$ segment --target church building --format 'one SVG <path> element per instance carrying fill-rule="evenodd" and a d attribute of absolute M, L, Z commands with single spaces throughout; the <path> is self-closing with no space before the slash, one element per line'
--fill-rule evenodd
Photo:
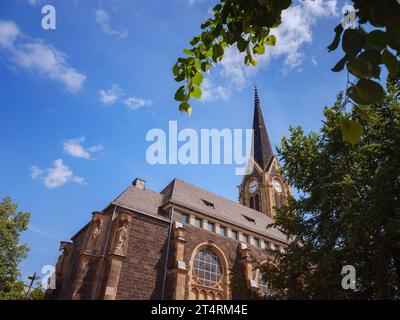
<path fill-rule="evenodd" d="M 56 288 L 47 294 L 50 299 L 172 299 L 218 300 L 236 298 L 231 286 L 233 266 L 238 266 L 251 289 L 262 296 L 268 289 L 255 266 L 271 262 L 270 249 L 284 250 L 288 243 L 286 236 L 276 229 L 267 227 L 274 221 L 275 208 L 285 203 L 291 191 L 279 171 L 279 162 L 273 151 L 262 114 L 257 88 L 255 94 L 253 128 L 254 171 L 244 177 L 239 187 L 239 202 L 230 200 L 175 178 L 160 192 L 148 190 L 144 180 L 138 178 L 102 211 L 93 212 L 91 220 L 67 242 L 61 242 L 60 248 L 61 252 L 56 267 Z"/>

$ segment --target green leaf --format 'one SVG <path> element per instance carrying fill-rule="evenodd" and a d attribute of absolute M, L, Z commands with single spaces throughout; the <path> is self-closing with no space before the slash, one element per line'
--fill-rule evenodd
<path fill-rule="evenodd" d="M 360 117 L 364 120 L 369 123 L 373 122 L 374 118 L 372 114 L 369 112 L 365 110 L 364 110 L 359 106 L 355 106 L 354 109 L 355 112 L 359 114 Z"/>
<path fill-rule="evenodd" d="M 186 95 L 185 94 L 185 86 L 180 86 L 182 87 L 179 87 L 175 94 L 175 100 L 180 101 L 186 101 L 187 99 Z"/>
<path fill-rule="evenodd" d="M 387 44 L 387 34 L 384 32 L 380 30 L 374 30 L 367 34 L 367 44 L 368 48 L 379 50 L 383 49 Z"/>
<path fill-rule="evenodd" d="M 209 65 L 207 62 L 202 62 L 201 65 L 201 69 L 203 72 L 207 72 Z"/>
<path fill-rule="evenodd" d="M 193 89 L 192 93 L 191 91 L 191 96 L 192 96 L 197 99 L 200 99 L 202 94 L 202 91 L 200 87 L 196 86 L 194 86 Z"/>
<path fill-rule="evenodd" d="M 331 69 L 331 71 L 336 72 L 342 71 L 343 70 L 345 65 L 348 60 L 348 58 L 349 57 L 345 56 Z"/>
<path fill-rule="evenodd" d="M 173 70 L 172 68 L 174 76 L 178 76 L 180 71 L 179 68 L 177 64 L 176 63 L 173 67 Z"/>
<path fill-rule="evenodd" d="M 341 128 L 343 141 L 351 143 L 352 145 L 356 144 L 360 140 L 362 133 L 363 132 L 362 127 L 358 122 L 344 118 L 345 117 L 340 117 L 339 120 L 339 124 L 340 128 Z"/>
<path fill-rule="evenodd" d="M 215 44 L 213 47 L 213 60 L 216 61 L 220 58 L 222 58 L 223 54 L 224 54 L 224 50 L 222 46 L 219 44 Z"/>
<path fill-rule="evenodd" d="M 181 73 L 175 77 L 175 81 L 179 82 L 184 80 L 185 79 L 185 75 L 183 72 Z"/>
<path fill-rule="evenodd" d="M 347 91 L 348 96 L 357 104 L 364 105 L 368 104 L 367 102 L 362 99 L 359 95 L 357 90 L 356 89 L 354 85 L 353 85 L 349 87 Z"/>
<path fill-rule="evenodd" d="M 190 45 L 194 46 L 200 41 L 200 37 L 198 36 L 194 37 L 190 42 Z"/>
<path fill-rule="evenodd" d="M 362 59 L 357 58 L 353 58 L 355 59 L 352 59 L 348 62 L 347 67 L 348 71 L 352 73 L 354 75 L 359 78 L 368 78 L 373 77 L 374 74 L 372 65 L 368 62 Z"/>
<path fill-rule="evenodd" d="M 362 31 L 358 29 L 346 29 L 343 35 L 342 44 L 343 51 L 349 56 L 355 57 L 360 51 L 365 43 L 365 37 Z"/>
<path fill-rule="evenodd" d="M 255 46 L 253 51 L 257 54 L 260 55 L 264 54 L 265 52 L 265 46 L 260 43 L 261 44 L 259 44 Z"/>
<path fill-rule="evenodd" d="M 389 72 L 389 76 L 393 78 L 399 73 L 399 62 L 394 55 L 387 50 L 385 49 L 382 54 L 382 62 L 384 63 L 387 68 Z"/>
<path fill-rule="evenodd" d="M 374 104 L 382 102 L 384 98 L 385 92 L 381 85 L 376 82 L 373 81 L 368 79 L 360 79 L 354 87 L 357 92 L 357 93 L 361 99 L 366 103 L 363 104 Z"/>
<path fill-rule="evenodd" d="M 192 111 L 192 109 L 190 105 L 186 102 L 182 102 L 179 106 L 179 111 L 187 113 L 190 115 L 191 115 Z"/>
<path fill-rule="evenodd" d="M 253 66 L 257 66 L 258 65 L 258 61 L 256 59 L 252 58 L 251 57 L 250 62 Z"/>
<path fill-rule="evenodd" d="M 202 73 L 198 72 L 197 72 L 192 79 L 193 83 L 197 85 L 198 87 L 202 82 L 204 77 Z"/>
<path fill-rule="evenodd" d="M 340 42 L 341 35 L 343 31 L 343 28 L 341 23 L 337 25 L 334 30 L 336 34 L 335 33 L 335 37 L 332 43 L 327 47 L 329 51 L 329 52 L 335 50 L 338 46 Z"/>
<path fill-rule="evenodd" d="M 275 46 L 276 42 L 276 37 L 274 35 L 271 35 L 267 36 L 267 37 L 265 41 L 265 44 L 272 46 Z"/>
<path fill-rule="evenodd" d="M 183 49 L 183 52 L 187 55 L 194 55 L 194 54 L 191 50 L 187 49 Z"/>
<path fill-rule="evenodd" d="M 237 47 L 240 52 L 244 52 L 246 50 L 247 46 L 247 41 L 242 38 L 240 38 L 237 42 Z"/>

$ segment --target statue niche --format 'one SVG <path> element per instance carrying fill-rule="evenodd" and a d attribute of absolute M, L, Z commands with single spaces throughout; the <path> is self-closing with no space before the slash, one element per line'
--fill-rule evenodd
<path fill-rule="evenodd" d="M 128 231 L 129 223 L 130 221 L 128 217 L 121 217 L 118 222 L 118 224 L 115 236 L 114 245 L 114 253 L 119 254 L 124 254 L 125 249 L 127 245 L 128 239 Z"/>
<path fill-rule="evenodd" d="M 90 231 L 89 237 L 87 243 L 86 251 L 95 251 L 98 239 L 100 235 L 101 229 L 103 223 L 102 219 L 98 218 L 97 218 L 93 220 L 92 224 L 91 233 Z"/>

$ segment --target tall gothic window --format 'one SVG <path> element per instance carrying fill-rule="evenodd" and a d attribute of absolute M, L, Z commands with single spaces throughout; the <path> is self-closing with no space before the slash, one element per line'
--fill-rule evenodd
<path fill-rule="evenodd" d="M 260 201 L 259 196 L 257 193 L 255 196 L 255 210 L 260 211 Z"/>
<path fill-rule="evenodd" d="M 251 196 L 250 199 L 250 208 L 254 209 L 254 197 Z"/>

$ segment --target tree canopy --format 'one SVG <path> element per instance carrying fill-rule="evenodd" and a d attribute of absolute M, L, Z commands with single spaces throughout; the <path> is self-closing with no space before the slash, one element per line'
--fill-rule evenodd
<path fill-rule="evenodd" d="M 5 299 L 19 299 L 23 298 L 23 282 L 19 280 L 19 276 L 18 265 L 21 260 L 26 257 L 26 254 L 29 250 L 26 244 L 20 244 L 20 233 L 25 230 L 26 230 L 29 222 L 30 213 L 26 212 L 17 211 L 17 204 L 13 203 L 11 198 L 5 197 L 0 204 L 0 300 Z"/>
<path fill-rule="evenodd" d="M 312 132 L 306 135 L 300 127 L 290 129 L 290 138 L 282 138 L 282 145 L 277 151 L 283 163 L 282 169 L 289 184 L 299 190 L 299 199 L 291 198 L 287 206 L 277 209 L 276 220 L 273 225 L 283 231 L 292 241 L 285 253 L 274 252 L 277 265 L 263 266 L 263 273 L 274 298 L 303 299 L 344 299 L 349 298 L 372 299 L 387 299 L 400 298 L 400 101 L 399 86 L 393 80 L 387 83 L 388 92 L 382 103 L 365 107 L 371 116 L 368 122 L 355 111 L 344 114 L 340 108 L 343 102 L 343 94 L 339 95 L 334 106 L 324 110 L 325 120 L 319 133 Z M 365 133 L 358 144 L 352 145 L 342 140 L 339 121 L 343 118 L 361 123 Z M 344 290 L 341 285 L 342 276 L 341 271 L 344 265 L 354 266 L 356 273 L 356 290 Z"/>

